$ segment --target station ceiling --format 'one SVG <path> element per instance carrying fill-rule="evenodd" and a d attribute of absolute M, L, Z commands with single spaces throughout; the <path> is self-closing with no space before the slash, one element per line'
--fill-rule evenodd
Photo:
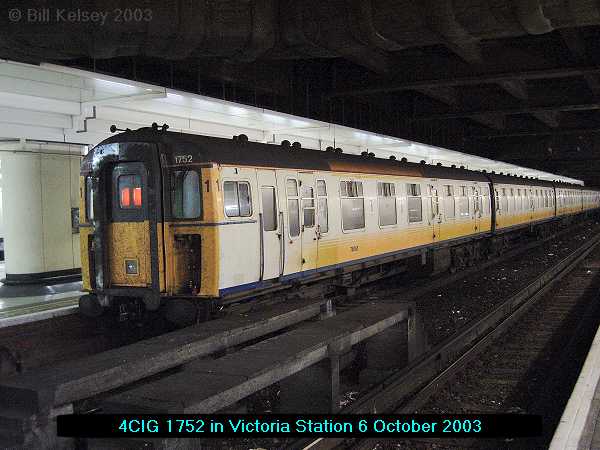
<path fill-rule="evenodd" d="M 9 14 L 0 14 L 0 57 L 30 63 L 51 62 L 209 96 L 434 145 L 579 179 L 590 185 L 600 185 L 600 2 L 589 0 L 338 0 L 157 1 L 131 2 L 97 1 L 75 2 L 58 0 L 50 8 L 37 1 L 34 7 L 24 7 L 22 2 L 4 2 Z M 64 16 L 71 11 L 106 13 L 103 21 L 84 20 L 83 15 Z M 21 16 L 10 16 L 16 8 Z"/>

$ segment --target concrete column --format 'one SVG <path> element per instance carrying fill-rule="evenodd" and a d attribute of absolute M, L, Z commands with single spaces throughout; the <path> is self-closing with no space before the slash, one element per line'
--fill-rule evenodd
<path fill-rule="evenodd" d="M 37 282 L 67 280 L 80 272 L 79 234 L 72 226 L 72 208 L 79 208 L 79 169 L 83 147 L 79 145 L 50 143 L 22 140 L 0 142 L 0 155 L 2 171 L 2 201 L 6 270 L 6 284 L 19 284 Z"/>

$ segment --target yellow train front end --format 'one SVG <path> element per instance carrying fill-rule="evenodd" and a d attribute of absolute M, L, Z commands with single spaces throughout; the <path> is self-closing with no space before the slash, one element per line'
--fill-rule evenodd
<path fill-rule="evenodd" d="M 209 162 L 200 161 L 197 152 L 180 154 L 164 141 L 156 130 L 128 133 L 114 137 L 91 150 L 82 163 L 80 198 L 81 248 L 83 288 L 87 293 L 80 298 L 80 311 L 87 316 L 97 317 L 108 310 L 116 313 L 121 320 L 140 317 L 146 310 L 156 310 L 161 306 L 185 302 L 184 315 L 193 315 L 197 302 L 206 303 L 218 296 L 219 274 L 218 266 L 219 248 L 218 226 L 221 198 L 218 194 L 218 173 Z"/>

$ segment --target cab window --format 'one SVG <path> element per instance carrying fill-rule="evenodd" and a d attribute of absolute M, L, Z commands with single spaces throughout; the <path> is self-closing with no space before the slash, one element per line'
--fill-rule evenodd
<path fill-rule="evenodd" d="M 180 219 L 196 219 L 201 217 L 202 211 L 202 197 L 200 175 L 196 170 L 174 170 L 171 174 L 171 209 L 173 218 Z"/>

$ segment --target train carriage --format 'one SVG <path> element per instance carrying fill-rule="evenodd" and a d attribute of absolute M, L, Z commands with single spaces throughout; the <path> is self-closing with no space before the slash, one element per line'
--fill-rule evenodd
<path fill-rule="evenodd" d="M 484 238 L 501 229 L 509 229 L 583 210 L 583 191 L 569 187 L 556 204 L 553 183 L 433 166 L 326 151 L 304 150 L 298 146 L 249 143 L 243 135 L 232 140 L 160 131 L 155 127 L 115 135 L 94 148 L 83 160 L 81 176 L 82 272 L 86 294 L 79 303 L 83 311 L 93 315 L 114 304 L 124 313 L 133 305 L 153 309 L 174 299 L 223 301 L 253 294 L 275 286 L 308 281 L 422 253 L 427 249 L 451 246 L 468 240 Z M 598 207 L 597 193 L 591 191 L 589 208 Z"/>

